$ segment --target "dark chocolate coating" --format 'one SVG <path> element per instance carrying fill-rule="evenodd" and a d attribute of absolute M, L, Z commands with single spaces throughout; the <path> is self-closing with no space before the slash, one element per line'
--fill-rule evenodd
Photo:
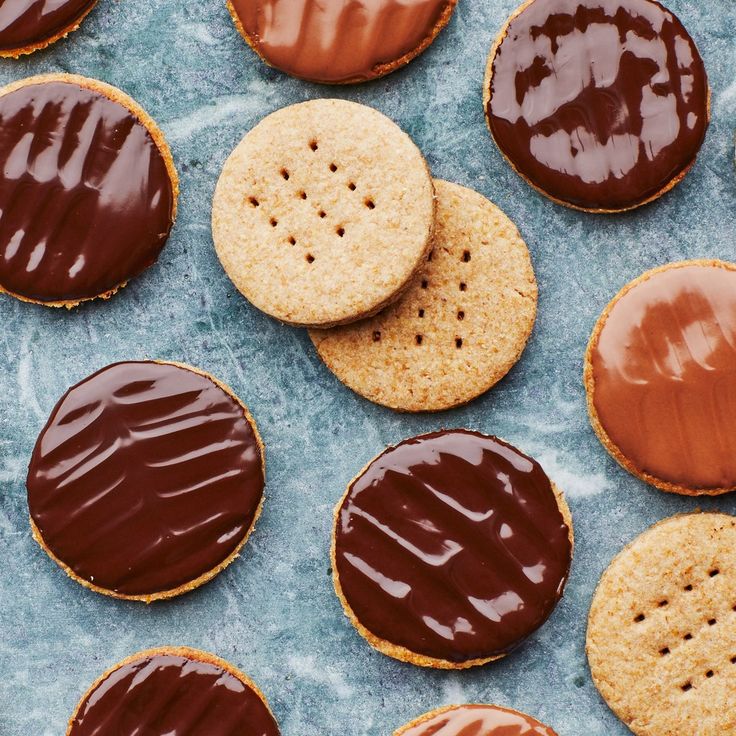
<path fill-rule="evenodd" d="M 195 734 L 210 736 L 279 736 L 279 730 L 274 718 L 261 698 L 251 687 L 229 671 L 215 664 L 175 654 L 154 653 L 123 665 L 112 672 L 87 695 L 80 705 L 71 725 L 69 736 L 191 736 Z"/>
<path fill-rule="evenodd" d="M 57 404 L 35 445 L 27 477 L 29 511 L 48 550 L 82 579 L 104 589 L 125 595 L 145 595 L 172 590 L 193 581 L 225 561 L 248 533 L 261 502 L 264 482 L 262 457 L 258 441 L 242 406 L 209 378 L 182 367 L 151 362 L 127 362 L 110 365 L 70 389 Z"/>
<path fill-rule="evenodd" d="M 46 0 L 6 0 L 0 3 L 0 51 L 14 51 L 28 48 L 53 38 L 75 26 L 80 19 L 96 4 L 97 0 L 69 0 L 50 3 Z"/>
<path fill-rule="evenodd" d="M 338 513 L 335 534 L 335 564 L 340 587 L 357 620 L 378 638 L 418 654 L 455 663 L 494 657 L 509 652 L 547 619 L 561 595 L 568 575 L 572 552 L 570 534 L 548 477 L 536 462 L 501 440 L 464 429 L 431 433 L 405 441 L 376 458 L 350 486 Z"/>
<path fill-rule="evenodd" d="M 705 67 L 694 43 L 678 18 L 654 0 L 535 0 L 511 21 L 493 59 L 487 115 L 494 140 L 519 173 L 552 198 L 588 210 L 619 210 L 637 206 L 660 194 L 692 165 L 705 136 L 708 120 L 708 85 Z"/>
<path fill-rule="evenodd" d="M 173 218 L 174 194 L 171 179 L 163 156 L 145 125 L 128 108 L 102 94 L 68 80 L 28 84 L 0 97 L 0 287 L 16 295 L 41 302 L 77 301 L 101 295 L 113 290 L 154 263 L 169 234 Z"/>

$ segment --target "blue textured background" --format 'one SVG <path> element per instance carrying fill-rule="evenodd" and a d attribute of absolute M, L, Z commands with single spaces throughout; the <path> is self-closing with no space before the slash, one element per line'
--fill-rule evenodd
<path fill-rule="evenodd" d="M 179 220 L 158 264 L 108 302 L 94 302 L 67 314 L 0 297 L 0 551 L 0 733 L 6 736 L 60 736 L 79 697 L 101 670 L 142 647 L 181 643 L 213 651 L 243 668 L 264 688 L 286 736 L 382 736 L 425 710 L 450 702 L 493 702 L 523 709 L 549 723 L 563 736 L 616 736 L 627 732 L 599 698 L 589 676 L 584 653 L 585 622 L 591 594 L 602 569 L 625 542 L 662 517 L 701 506 L 736 512 L 735 498 L 706 501 L 666 496 L 631 478 L 606 455 L 588 425 L 580 376 L 586 339 L 600 310 L 623 284 L 647 268 L 686 257 L 736 258 L 733 127 L 736 114 L 736 4 L 731 0 L 669 0 L 703 52 L 713 91 L 713 121 L 697 165 L 681 185 L 659 202 L 631 214 L 604 218 L 568 211 L 535 194 L 503 162 L 482 120 L 481 87 L 488 47 L 517 0 L 461 0 L 452 23 L 430 50 L 399 73 L 365 86 L 329 88 L 299 82 L 263 66 L 235 32 L 222 0 L 102 0 L 77 34 L 28 59 L 0 62 L 1 83 L 39 72 L 66 71 L 97 77 L 128 91 L 160 122 L 171 144 L 182 183 Z M 318 96 L 339 96 L 374 105 L 405 127 L 426 155 L 435 175 L 476 188 L 501 206 L 516 222 L 530 247 L 540 287 L 539 317 L 530 345 L 512 373 L 489 394 L 460 411 L 419 417 L 397 415 L 354 396 L 321 365 L 305 332 L 279 325 L 250 307 L 225 277 L 213 251 L 209 223 L 211 195 L 223 161 L 242 135 L 264 115 L 283 105 Z M 570 498 L 578 546 L 568 591 L 549 623 L 505 661 L 464 673 L 428 671 L 395 662 L 371 650 L 347 622 L 330 586 L 328 551 L 332 507 L 355 472 L 386 445 L 422 431 L 462 425 L 501 435 L 537 457 Z M 173 602 L 148 606 L 103 598 L 69 581 L 33 542 L 28 529 L 24 478 L 34 440 L 54 404 L 67 387 L 110 361 L 144 357 L 176 359 L 200 366 L 226 381 L 250 405 L 266 442 L 268 463 L 267 501 L 262 519 L 242 558 L 210 584 Z"/>

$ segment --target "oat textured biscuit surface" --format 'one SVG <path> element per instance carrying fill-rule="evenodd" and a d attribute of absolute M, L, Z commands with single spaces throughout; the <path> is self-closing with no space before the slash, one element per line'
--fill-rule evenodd
<path fill-rule="evenodd" d="M 213 237 L 218 257 L 235 286 L 258 308 L 282 321 L 300 325 L 325 327 L 349 322 L 376 312 L 400 296 L 429 252 L 434 225 L 434 188 L 425 160 L 410 138 L 383 114 L 366 106 L 341 100 L 315 100 L 283 108 L 265 118 L 245 136 L 226 162 L 215 191 L 212 218 Z"/>
<path fill-rule="evenodd" d="M 612 562 L 602 577 L 591 606 L 587 637 L 587 651 L 593 680 L 610 707 L 637 736 L 717 736 L 736 732 L 736 712 L 732 706 L 736 698 L 736 517 L 719 513 L 697 513 L 672 517 L 653 526 L 627 546 Z"/>
<path fill-rule="evenodd" d="M 447 181 L 435 180 L 438 204 L 435 240 L 426 265 L 400 300 L 370 319 L 329 330 L 310 330 L 310 335 L 323 361 L 345 385 L 372 401 L 403 411 L 434 411 L 464 404 L 491 388 L 514 366 L 527 342 L 536 316 L 537 286 L 528 250 L 513 222 L 499 208 L 477 192 Z"/>

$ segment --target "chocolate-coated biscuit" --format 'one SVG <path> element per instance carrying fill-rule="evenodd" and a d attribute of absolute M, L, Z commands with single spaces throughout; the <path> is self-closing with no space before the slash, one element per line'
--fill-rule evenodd
<path fill-rule="evenodd" d="M 717 736 L 736 733 L 736 603 L 736 517 L 720 513 L 698 513 L 675 516 L 659 522 L 638 537 L 616 556 L 602 577 L 592 601 L 587 630 L 587 653 L 593 681 L 613 712 L 638 736 Z"/>
<path fill-rule="evenodd" d="M 296 0 L 228 0 L 228 7 L 237 28 L 246 41 L 266 63 L 294 76 L 312 81 L 339 84 L 367 81 L 385 75 L 409 62 L 428 47 L 450 19 L 457 0 Z"/>
<path fill-rule="evenodd" d="M 164 733 L 173 736 L 198 733 L 215 736 L 279 736 L 279 728 L 263 693 L 249 677 L 227 662 L 211 654 L 186 647 L 163 647 L 139 652 L 119 663 L 103 674 L 90 688 L 78 704 L 69 722 L 65 736 L 99 736 L 103 733 L 124 736 L 159 736 Z"/>
<path fill-rule="evenodd" d="M 28 501 L 33 535 L 46 552 L 76 581 L 98 593 L 147 602 L 179 595 L 207 582 L 236 558 L 259 517 L 263 499 L 264 473 L 263 446 L 251 415 L 230 389 L 202 371 L 176 363 L 145 361 L 117 363 L 102 369 L 70 389 L 57 404 L 36 443 L 27 474 Z"/>
<path fill-rule="evenodd" d="M 491 50 L 487 68 L 484 97 L 487 123 L 503 155 L 526 181 L 557 203 L 592 212 L 616 212 L 632 209 L 658 198 L 681 180 L 693 164 L 704 138 L 709 118 L 709 91 L 706 71 L 695 44 L 677 17 L 655 0 L 526 0 L 507 22 Z"/>
<path fill-rule="evenodd" d="M 607 306 L 595 326 L 586 351 L 584 378 L 591 424 L 606 449 L 626 470 L 662 490 L 685 494 L 719 494 L 736 489 L 736 429 L 732 418 L 736 412 L 736 264 L 719 261 L 696 260 L 672 263 L 649 271 L 625 286 Z"/>
<path fill-rule="evenodd" d="M 95 6 L 98 0 L 55 0 L 52 4 L 41 0 L 7 0 L 0 4 L 0 57 L 18 57 L 46 47 L 78 28 L 82 21 Z"/>
<path fill-rule="evenodd" d="M 422 265 L 430 248 L 435 220 L 434 186 L 426 163 L 415 144 L 395 123 L 373 108 L 342 100 L 320 99 L 292 105 L 272 113 L 249 131 L 225 163 L 215 191 L 211 220 L 216 252 L 226 272 L 240 292 L 259 309 L 284 322 L 303 326 L 326 327 L 351 322 L 375 313 L 399 297 Z"/>
<path fill-rule="evenodd" d="M 537 287 L 529 253 L 514 223 L 484 196 L 462 186 L 435 179 L 437 198 L 436 233 L 428 261 L 399 300 L 370 319 L 327 330 L 310 330 L 310 336 L 322 360 L 342 382 L 369 400 L 402 411 L 437 411 L 467 403 L 496 384 L 517 361 L 531 333 L 536 313 Z"/>
<path fill-rule="evenodd" d="M 132 99 L 114 87 L 93 79 L 67 74 L 48 74 L 21 80 L 0 89 L 0 290 L 21 299 L 46 305 L 71 307 L 95 297 L 107 298 L 155 262 L 166 241 L 175 218 L 178 180 L 169 148 L 154 121 Z"/>
<path fill-rule="evenodd" d="M 452 705 L 432 711 L 421 716 L 397 730 L 393 736 L 558 736 L 553 730 L 531 717 L 513 710 L 493 705 L 476 704 Z"/>
<path fill-rule="evenodd" d="M 562 595 L 572 559 L 572 522 L 565 500 L 536 462 L 500 439 L 465 430 L 450 430 L 415 437 L 385 451 L 367 465 L 351 483 L 336 509 L 331 553 L 335 590 L 351 623 L 372 646 L 390 657 L 423 666 L 457 670 L 482 664 L 504 656 L 546 621 Z"/>

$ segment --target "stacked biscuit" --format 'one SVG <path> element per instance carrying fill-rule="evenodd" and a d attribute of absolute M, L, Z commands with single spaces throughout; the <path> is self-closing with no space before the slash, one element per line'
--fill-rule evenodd
<path fill-rule="evenodd" d="M 434 179 L 419 149 L 394 123 L 373 108 L 329 98 L 295 105 L 270 114 L 246 135 L 227 160 L 215 191 L 212 222 L 215 247 L 225 270 L 238 289 L 259 309 L 286 323 L 307 327 L 319 354 L 339 379 L 358 393 L 379 404 L 406 411 L 439 410 L 466 403 L 498 382 L 518 359 L 530 335 L 536 312 L 537 288 L 529 254 L 514 224 L 494 205 L 475 191 Z"/>

